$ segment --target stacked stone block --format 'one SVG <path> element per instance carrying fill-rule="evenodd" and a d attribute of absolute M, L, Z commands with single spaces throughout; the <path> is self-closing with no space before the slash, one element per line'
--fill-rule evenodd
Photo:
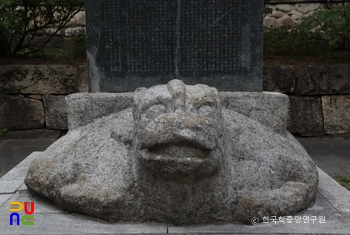
<path fill-rule="evenodd" d="M 67 130 L 67 122 L 65 96 L 72 93 L 87 91 L 86 78 L 87 70 L 86 66 L 58 65 L 2 65 L 0 69 L 0 128 L 6 128 L 10 130 L 46 129 L 57 130 Z"/>
<path fill-rule="evenodd" d="M 313 136 L 332 135 L 349 136 L 350 132 L 350 64 L 338 64 L 336 65 L 320 65 L 298 66 L 264 66 L 264 90 L 281 92 L 289 95 L 290 101 L 290 119 L 288 128 L 290 132 L 304 136 Z"/>
<path fill-rule="evenodd" d="M 290 98 L 290 110 L 289 131 L 304 136 L 339 135 L 350 135 L 350 65 L 345 65 L 303 66 L 264 66 L 264 91 L 274 91 L 288 94 Z M 0 128 L 6 128 L 12 130 L 37 129 L 50 129 L 67 130 L 66 109 L 64 99 L 66 95 L 74 93 L 87 91 L 87 66 L 57 65 L 5 65 L 0 67 Z M 325 7 L 319 3 L 292 3 L 270 5 L 272 12 L 266 15 L 264 19 L 264 26 L 268 28 L 280 27 L 284 25 L 292 25 L 300 23 L 302 18 L 314 13 L 318 9 Z M 55 39 L 66 42 L 74 36 L 81 35 L 85 30 L 85 11 L 81 11 L 67 24 L 66 28 L 58 33 Z M 52 35 L 54 28 L 47 28 L 40 33 L 41 37 Z"/>
<path fill-rule="evenodd" d="M 272 66 L 264 66 L 264 91 L 280 92 L 288 95 L 290 99 L 290 111 L 288 125 L 288 131 L 303 136 L 314 136 L 333 135 L 350 136 L 350 64 L 344 64 L 333 65 L 287 66 L 276 65 Z M 6 128 L 12 130 L 43 129 L 66 130 L 68 126 L 66 116 L 65 96 L 78 92 L 87 92 L 87 66 L 57 65 L 2 65 L 0 69 L 0 128 Z"/>

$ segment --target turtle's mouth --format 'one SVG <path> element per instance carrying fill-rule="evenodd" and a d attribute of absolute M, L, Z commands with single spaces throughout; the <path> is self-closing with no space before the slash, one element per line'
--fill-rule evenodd
<path fill-rule="evenodd" d="M 201 162 L 209 156 L 210 150 L 204 148 L 200 148 L 197 146 L 190 144 L 185 145 L 181 144 L 169 144 L 163 146 L 150 148 L 146 148 L 142 149 L 143 154 L 142 157 L 149 160 L 160 161 L 166 161 L 177 162 L 175 161 L 184 162 Z"/>
<path fill-rule="evenodd" d="M 141 132 L 141 150 L 138 156 L 140 161 L 145 168 L 155 176 L 172 181 L 184 181 L 193 179 L 197 179 L 213 175 L 217 172 L 220 158 L 217 153 L 218 130 L 214 127 L 215 122 L 201 116 L 184 113 L 168 113 L 159 116 L 149 122 Z"/>

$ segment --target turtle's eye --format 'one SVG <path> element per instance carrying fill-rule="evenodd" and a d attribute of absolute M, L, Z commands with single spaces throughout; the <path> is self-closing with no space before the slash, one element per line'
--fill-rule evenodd
<path fill-rule="evenodd" d="M 203 105 L 205 106 L 201 106 L 198 110 L 198 115 L 209 118 L 214 118 L 215 114 L 214 115 L 215 111 L 215 107 L 207 105 Z"/>
<path fill-rule="evenodd" d="M 166 106 L 165 106 L 161 104 L 156 104 L 158 105 L 154 105 L 149 108 L 146 112 L 146 118 L 151 119 L 153 119 L 158 116 L 162 114 L 166 113 Z"/>

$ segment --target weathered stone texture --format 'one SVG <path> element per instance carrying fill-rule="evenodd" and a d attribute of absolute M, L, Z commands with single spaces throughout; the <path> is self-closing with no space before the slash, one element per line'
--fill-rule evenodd
<path fill-rule="evenodd" d="M 335 65 L 314 65 L 308 66 L 304 76 L 299 79 L 298 83 L 297 92 L 302 95 L 306 95 L 339 94 L 350 93 L 350 66 L 347 64 L 337 64 Z"/>
<path fill-rule="evenodd" d="M 44 109 L 41 101 L 35 99 L 25 98 L 18 96 L 0 95 L 0 127 L 9 129 L 14 130 L 23 129 L 27 129 L 44 128 L 45 117 L 44 116 Z"/>
<path fill-rule="evenodd" d="M 278 7 L 276 10 L 276 6 L 272 11 L 273 12 L 267 15 L 276 19 L 279 19 L 283 17 L 284 15 L 284 13 L 280 11 L 278 11 Z"/>
<path fill-rule="evenodd" d="M 67 37 L 78 36 L 84 34 L 85 31 L 83 27 L 75 27 L 73 28 L 69 28 L 65 30 L 65 36 Z"/>
<path fill-rule="evenodd" d="M 291 25 L 298 24 L 303 21 L 302 20 L 303 18 L 308 16 L 313 13 L 317 10 L 323 7 L 322 6 L 322 5 L 317 3 L 315 4 L 309 3 L 311 4 L 303 3 L 297 3 L 290 2 L 292 3 L 284 4 L 275 4 L 267 5 L 271 10 L 272 8 L 272 12 L 267 14 L 264 19 L 264 27 L 269 28 L 270 28 L 271 24 L 265 24 L 265 19 L 267 19 L 266 23 L 272 21 L 269 19 L 273 18 L 278 20 L 277 23 L 276 27 L 280 27 L 284 25 Z"/>
<path fill-rule="evenodd" d="M 303 17 L 303 14 L 297 11 L 291 11 L 290 13 L 290 17 L 295 21 L 297 21 Z"/>
<path fill-rule="evenodd" d="M 271 17 L 265 17 L 263 21 L 263 24 L 265 28 L 275 28 L 277 24 L 276 21 L 277 20 Z"/>
<path fill-rule="evenodd" d="M 299 3 L 295 5 L 295 10 L 300 12 L 304 14 L 310 13 L 310 12 L 315 10 L 319 8 L 320 8 L 320 4 L 318 3 Z"/>
<path fill-rule="evenodd" d="M 279 28 L 285 26 L 294 26 L 296 24 L 292 18 L 288 17 L 283 17 L 279 19 L 278 18 L 276 25 Z"/>
<path fill-rule="evenodd" d="M 65 96 L 62 95 L 58 96 L 48 95 L 44 95 L 45 118 L 46 122 L 46 128 L 51 129 L 68 129 L 67 116 L 67 107 L 65 99 Z"/>
<path fill-rule="evenodd" d="M 88 68 L 87 64 L 83 64 L 85 65 L 81 65 L 78 67 L 79 75 L 78 79 L 76 81 L 76 88 L 77 92 L 81 92 L 85 93 L 89 91 L 88 84 Z"/>
<path fill-rule="evenodd" d="M 278 10 L 279 10 L 286 13 L 290 12 L 293 8 L 294 7 L 290 4 L 279 4 L 278 6 Z"/>
<path fill-rule="evenodd" d="M 290 118 L 291 124 L 287 129 L 292 133 L 299 134 L 303 136 L 315 136 L 324 134 L 323 127 L 323 119 L 321 99 L 320 97 L 300 97 L 290 96 Z"/>
<path fill-rule="evenodd" d="M 284 134 L 286 130 L 289 103 L 288 96 L 279 93 L 267 92 L 260 93 L 240 92 L 221 92 L 220 96 L 223 107 L 234 111 L 242 114 L 250 118 L 259 122 L 275 131 L 280 134 Z"/>
<path fill-rule="evenodd" d="M 85 26 L 86 22 L 86 18 L 85 11 L 81 11 L 77 13 L 74 17 L 75 18 L 75 22 L 76 26 Z"/>
<path fill-rule="evenodd" d="M 68 94 L 75 93 L 74 80 L 77 76 L 77 70 L 74 66 L 64 65 L 4 65 L 0 67 L 0 93 L 11 94 Z"/>
<path fill-rule="evenodd" d="M 264 66 L 264 70 L 263 75 L 264 75 L 263 84 L 263 90 L 266 91 L 271 91 L 284 93 L 286 94 L 295 93 L 296 87 L 296 83 L 298 79 L 300 76 L 300 68 L 293 66 L 284 66 L 278 65 L 280 66 Z"/>
<path fill-rule="evenodd" d="M 57 31 L 57 29 L 55 28 L 49 28 L 44 30 L 47 35 L 50 36 L 54 35 L 56 33 L 55 37 L 56 36 L 60 36 L 62 35 L 62 31 Z"/>
<path fill-rule="evenodd" d="M 314 201 L 318 180 L 317 170 L 311 159 L 294 137 L 287 133 L 283 135 L 253 119 L 236 112 L 229 107 L 222 107 L 218 91 L 214 88 L 203 85 L 187 86 L 178 80 L 172 80 L 166 85 L 155 86 L 148 89 L 138 89 L 134 94 L 132 109 L 112 109 L 117 104 L 116 97 L 110 94 L 87 94 L 73 95 L 68 98 L 71 116 L 75 114 L 76 126 L 81 126 L 72 130 L 52 145 L 31 164 L 25 182 L 31 191 L 55 202 L 69 211 L 89 214 L 109 221 L 142 222 L 146 221 L 181 224 L 217 223 L 239 221 L 250 224 L 252 217 L 292 215 L 310 206 Z M 241 105 L 262 104 L 274 114 L 274 108 L 267 102 L 243 102 Z M 130 97 L 126 95 L 121 106 L 131 105 L 125 102 Z M 263 98 L 253 94 L 251 100 Z M 103 116 L 96 116 L 99 110 L 103 112 Z M 285 96 L 281 95 L 282 102 L 285 103 Z M 78 112 L 73 112 L 72 107 L 76 107 Z M 81 119 L 85 114 L 89 120 Z"/>
<path fill-rule="evenodd" d="M 325 134 L 335 134 L 350 133 L 350 95 L 344 95 L 340 96 L 322 96 L 322 102 L 324 121 L 324 128 Z"/>
<path fill-rule="evenodd" d="M 76 93 L 66 97 L 67 102 L 68 120 L 68 125 L 70 130 L 77 128 L 77 127 L 86 125 L 92 122 L 98 118 L 118 112 L 128 108 L 132 107 L 133 101 L 132 102 L 133 93 Z"/>
<path fill-rule="evenodd" d="M 43 95 L 29 95 L 28 98 L 40 100 L 42 101 L 43 99 Z"/>

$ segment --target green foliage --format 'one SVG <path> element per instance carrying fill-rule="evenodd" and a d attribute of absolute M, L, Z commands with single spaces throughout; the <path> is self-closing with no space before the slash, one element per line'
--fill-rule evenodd
<path fill-rule="evenodd" d="M 334 177 L 333 177 L 340 185 L 348 189 L 349 191 L 350 189 L 350 177 L 338 176 Z"/>
<path fill-rule="evenodd" d="M 304 33 L 309 32 L 315 28 L 322 33 L 322 38 L 328 42 L 330 46 L 343 49 L 349 44 L 350 40 L 350 4 L 345 4 L 343 5 L 333 5 L 330 9 L 326 10 L 319 10 L 314 14 L 304 18 L 302 23 L 295 28 Z"/>
<path fill-rule="evenodd" d="M 72 49 L 68 50 L 63 48 L 49 48 L 51 47 L 44 48 L 39 52 L 33 53 L 29 55 L 26 56 L 27 59 L 34 60 L 38 59 L 40 60 L 44 60 L 48 62 L 53 61 L 63 63 L 70 63 L 68 64 L 75 63 L 81 61 L 86 61 L 86 36 L 85 32 L 81 32 L 81 35 L 72 37 L 72 43 L 73 41 Z"/>
<path fill-rule="evenodd" d="M 264 29 L 264 53 L 265 59 L 271 59 L 276 56 L 283 56 L 298 59 L 295 57 L 305 57 L 326 56 L 335 60 L 337 60 L 347 56 L 348 57 L 350 53 L 350 5 L 342 5 L 334 6 L 328 10 L 319 10 L 314 14 L 304 18 L 302 23 L 293 27 L 294 26 L 285 26 L 280 28 L 270 29 Z"/>
<path fill-rule="evenodd" d="M 288 56 L 319 55 L 329 50 L 329 48 L 324 43 L 319 33 L 315 32 L 309 32 L 299 31 L 289 26 L 284 26 L 284 27 L 272 29 L 264 29 L 264 57 L 283 56 Z"/>
<path fill-rule="evenodd" d="M 0 137 L 4 135 L 7 131 L 7 129 L 1 128 L 0 129 Z"/>
<path fill-rule="evenodd" d="M 84 4 L 83 0 L 12 0 L 0 0 L 0 56 L 6 56 L 20 53 L 25 54 L 33 53 L 41 50 L 70 20 L 76 13 L 78 13 Z M 42 41 L 33 40 L 40 31 L 47 27 L 56 28 L 52 35 L 41 40 Z"/>
<path fill-rule="evenodd" d="M 272 8 L 270 8 L 268 4 L 270 1 L 271 0 L 264 0 L 264 18 L 267 14 L 272 13 Z"/>

